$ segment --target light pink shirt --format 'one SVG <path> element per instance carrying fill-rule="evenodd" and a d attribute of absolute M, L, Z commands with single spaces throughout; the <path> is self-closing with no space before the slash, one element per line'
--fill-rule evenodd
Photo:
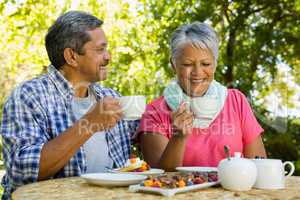
<path fill-rule="evenodd" d="M 214 120 L 207 129 L 194 128 L 192 132 L 188 137 L 186 144 L 183 163 L 183 166 L 209 166 L 214 167 L 218 165 L 219 161 L 225 158 L 224 150 L 224 145 L 228 145 L 231 151 L 231 155 L 233 156 L 234 152 L 243 152 L 245 145 L 249 144 L 264 131 L 263 130 L 257 121 L 245 96 L 239 91 L 235 89 L 228 89 L 228 95 L 226 101 L 222 110 L 215 120 Z M 170 116 L 171 110 L 166 103 L 163 96 L 147 105 L 146 112 L 143 114 L 139 130 L 139 136 L 145 132 L 152 132 L 164 135 L 168 140 L 172 137 Z"/>

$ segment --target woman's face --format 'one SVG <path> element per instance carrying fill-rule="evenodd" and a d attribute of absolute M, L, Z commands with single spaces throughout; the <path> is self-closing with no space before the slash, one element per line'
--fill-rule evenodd
<path fill-rule="evenodd" d="M 178 78 L 179 84 L 188 96 L 195 97 L 204 95 L 213 79 L 214 79 L 215 65 L 214 59 L 210 51 L 206 49 L 200 49 L 196 48 L 190 44 L 186 44 L 180 48 L 178 53 L 172 63 L 172 66 Z"/>

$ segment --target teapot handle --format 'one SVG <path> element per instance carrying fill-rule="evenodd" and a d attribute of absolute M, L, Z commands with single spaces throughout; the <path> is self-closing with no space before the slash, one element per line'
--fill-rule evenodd
<path fill-rule="evenodd" d="M 283 167 L 285 170 L 285 167 L 287 164 L 291 166 L 290 172 L 286 175 L 285 174 L 285 178 L 290 177 L 294 172 L 295 171 L 295 167 L 293 163 L 289 161 L 287 161 L 283 163 Z"/>

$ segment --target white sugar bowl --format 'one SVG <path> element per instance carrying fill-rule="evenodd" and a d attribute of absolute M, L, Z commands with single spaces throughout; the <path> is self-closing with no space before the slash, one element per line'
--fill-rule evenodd
<path fill-rule="evenodd" d="M 237 191 L 246 191 L 251 189 L 255 183 L 257 175 L 257 169 L 255 164 L 252 160 L 243 158 L 240 157 L 242 153 L 236 152 L 235 151 L 235 156 L 228 159 L 228 158 L 221 160 L 218 166 L 218 174 L 220 182 L 223 188 L 230 190 Z"/>

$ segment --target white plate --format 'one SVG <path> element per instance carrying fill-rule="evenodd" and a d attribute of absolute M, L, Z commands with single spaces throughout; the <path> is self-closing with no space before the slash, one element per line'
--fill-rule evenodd
<path fill-rule="evenodd" d="M 89 174 L 84 174 L 80 176 L 85 179 L 88 183 L 97 185 L 106 186 L 126 186 L 139 183 L 147 178 L 147 176 L 141 175 L 126 174 L 106 173 L 87 173 Z"/>
<path fill-rule="evenodd" d="M 180 172 L 209 172 L 216 171 L 217 173 L 218 169 L 215 167 L 176 167 L 176 170 Z"/>
<path fill-rule="evenodd" d="M 117 170 L 120 168 L 115 168 L 117 169 L 107 170 L 110 172 L 122 174 L 127 174 L 142 175 L 154 175 L 163 174 L 164 172 L 164 170 L 155 168 L 151 168 L 150 170 L 142 172 L 121 172 Z"/>
<path fill-rule="evenodd" d="M 181 193 L 195 190 L 205 188 L 211 187 L 211 186 L 219 184 L 219 182 L 208 182 L 210 183 L 195 184 L 197 185 L 188 186 L 180 188 L 169 189 L 165 189 L 152 187 L 145 187 L 138 184 L 139 185 L 132 185 L 129 187 L 129 191 L 131 192 L 135 192 L 142 191 L 156 193 L 166 196 L 172 196 L 176 194 L 177 193 Z"/>

